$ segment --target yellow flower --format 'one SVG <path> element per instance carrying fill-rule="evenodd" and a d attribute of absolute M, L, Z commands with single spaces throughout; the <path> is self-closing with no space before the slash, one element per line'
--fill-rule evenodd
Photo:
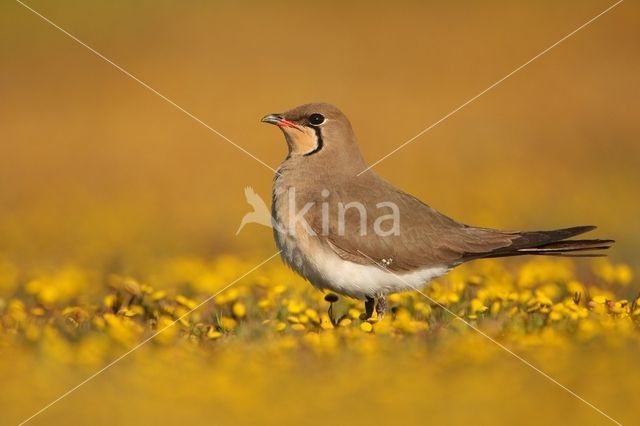
<path fill-rule="evenodd" d="M 371 323 L 367 322 L 362 322 L 360 325 L 360 329 L 365 332 L 370 332 L 373 330 L 373 326 Z"/>
<path fill-rule="evenodd" d="M 388 302 L 390 303 L 397 304 L 401 303 L 402 299 L 402 297 L 400 293 L 393 293 L 387 297 Z"/>
<path fill-rule="evenodd" d="M 425 318 L 429 317 L 432 313 L 432 309 L 430 305 L 421 301 L 419 301 L 414 304 L 414 307 L 415 311 L 419 313 Z"/>
<path fill-rule="evenodd" d="M 471 300 L 470 310 L 472 314 L 482 313 L 486 312 L 489 308 L 488 307 L 484 305 L 482 301 L 476 298 L 475 298 Z"/>
<path fill-rule="evenodd" d="M 144 309 L 142 306 L 138 305 L 134 305 L 127 308 L 122 308 L 118 313 L 125 316 L 130 317 L 131 317 L 144 314 Z"/>
<path fill-rule="evenodd" d="M 304 314 L 300 314 L 298 317 L 299 322 L 303 324 L 308 324 L 310 320 L 309 317 Z"/>
<path fill-rule="evenodd" d="M 352 320 L 348 318 L 344 318 L 342 319 L 341 319 L 338 325 L 342 327 L 346 327 L 349 326 L 352 322 Z"/>
<path fill-rule="evenodd" d="M 239 302 L 237 302 L 233 304 L 232 311 L 233 314 L 236 318 L 241 319 L 245 317 L 246 315 L 246 308 L 244 304 Z"/>
<path fill-rule="evenodd" d="M 460 300 L 460 295 L 456 293 L 452 292 L 451 292 L 446 295 L 446 299 L 448 303 L 453 304 L 458 303 Z"/>
<path fill-rule="evenodd" d="M 289 315 L 287 318 L 288 321 L 293 324 L 297 324 L 301 322 L 300 321 L 295 315 Z"/>
<path fill-rule="evenodd" d="M 304 311 L 305 315 L 309 318 L 309 320 L 315 324 L 320 324 L 320 318 L 318 314 L 314 309 L 308 308 Z"/>
<path fill-rule="evenodd" d="M 547 295 L 542 292 L 538 290 L 537 292 L 536 290 L 536 300 L 539 304 L 547 306 L 552 306 L 553 302 Z"/>
<path fill-rule="evenodd" d="M 197 305 L 198 304 L 194 301 L 182 295 L 177 295 L 175 299 L 177 303 L 190 309 L 194 309 Z"/>
<path fill-rule="evenodd" d="M 117 301 L 117 295 L 113 294 L 109 294 L 103 298 L 103 305 L 108 308 L 113 308 L 115 305 Z"/>
<path fill-rule="evenodd" d="M 287 309 L 290 314 L 298 314 L 304 311 L 306 307 L 306 305 L 303 301 L 299 300 L 292 300 L 287 304 Z"/>
<path fill-rule="evenodd" d="M 608 304 L 610 314 L 611 313 L 618 314 L 622 314 L 627 312 L 628 310 L 628 301 L 624 300 L 620 300 L 622 301 L 613 302 Z"/>
<path fill-rule="evenodd" d="M 163 299 L 166 298 L 167 294 L 165 291 L 161 290 L 160 290 L 152 293 L 151 298 L 154 301 L 158 301 Z"/>
<path fill-rule="evenodd" d="M 357 319 L 360 317 L 361 313 L 361 311 L 357 309 L 353 308 L 351 308 L 348 310 L 348 314 L 351 319 Z"/>
<path fill-rule="evenodd" d="M 263 310 L 266 310 L 272 307 L 273 307 L 273 303 L 271 300 L 267 299 L 260 299 L 258 302 L 258 307 Z"/>
<path fill-rule="evenodd" d="M 482 285 L 483 281 L 483 277 L 478 275 L 472 275 L 467 281 L 468 283 L 475 286 L 479 286 Z"/>
<path fill-rule="evenodd" d="M 217 332 L 214 328 L 210 328 L 207 333 L 207 337 L 210 339 L 215 340 L 221 337 L 222 335 L 223 334 L 218 331 Z"/>
<path fill-rule="evenodd" d="M 135 280 L 131 278 L 127 278 L 123 280 L 122 285 L 122 290 L 126 292 L 135 296 L 140 296 L 142 293 L 141 287 L 139 283 Z"/>
<path fill-rule="evenodd" d="M 552 311 L 549 315 L 549 319 L 553 321 L 558 321 L 562 319 L 562 315 L 560 312 L 556 311 Z"/>
<path fill-rule="evenodd" d="M 490 309 L 491 315 L 495 317 L 496 316 L 500 313 L 501 307 L 501 302 L 496 300 L 496 301 L 493 302 Z"/>
<path fill-rule="evenodd" d="M 237 321 L 232 318 L 226 316 L 222 316 L 219 320 L 220 327 L 224 329 L 225 330 L 234 330 L 237 326 Z"/>

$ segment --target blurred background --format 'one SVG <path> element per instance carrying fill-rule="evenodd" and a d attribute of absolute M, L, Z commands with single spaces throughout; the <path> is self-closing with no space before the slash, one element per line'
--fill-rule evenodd
<path fill-rule="evenodd" d="M 351 119 L 368 162 L 372 163 L 606 8 L 610 2 L 468 2 L 464 3 L 406 2 L 392 7 L 383 2 L 290 3 L 277 1 L 239 4 L 229 1 L 176 3 L 167 1 L 124 2 L 32 1 L 31 6 L 273 167 L 286 156 L 286 146 L 278 130 L 258 122 L 263 115 L 313 100 L 337 104 Z M 274 249 L 270 230 L 253 225 L 234 237 L 242 215 L 249 210 L 242 190 L 249 184 L 268 201 L 273 173 L 16 3 L 4 1 L 1 7 L 0 130 L 0 249 L 22 262 L 115 261 L 124 257 L 194 253 L 210 256 L 230 250 L 241 254 Z M 619 240 L 611 256 L 635 263 L 640 243 L 639 155 L 640 63 L 637 47 L 640 6 L 628 1 L 602 17 L 375 168 L 382 176 L 443 212 L 467 223 L 515 229 L 597 224 L 601 229 L 592 235 Z"/>
<path fill-rule="evenodd" d="M 261 116 L 315 100 L 333 103 L 349 115 L 365 157 L 371 164 L 614 3 L 604 0 L 513 2 L 336 1 L 300 2 L 55 1 L 29 0 L 33 8 L 274 168 L 286 156 L 286 145 L 278 129 L 259 123 Z M 21 270 L 53 272 L 66 265 L 133 276 L 168 258 L 183 257 L 213 259 L 226 254 L 242 259 L 264 258 L 275 251 L 271 230 L 250 224 L 235 236 L 241 217 L 251 209 L 245 202 L 244 187 L 251 186 L 268 201 L 274 173 L 12 0 L 0 4 L 0 259 Z M 383 177 L 446 214 L 470 224 L 511 229 L 549 229 L 588 223 L 600 226 L 591 236 L 618 240 L 609 258 L 640 267 L 640 116 L 639 3 L 629 1 L 621 4 L 374 168 Z M 57 378 L 66 377 L 71 386 L 87 374 L 69 375 L 64 371 L 33 386 L 52 398 L 69 386 L 50 387 Z M 493 405 L 480 415 L 488 422 L 503 403 L 487 395 Z M 445 399 L 467 385 L 454 381 L 437 396 Z M 181 361 L 165 353 L 161 370 Z M 406 369 L 403 376 L 386 377 L 393 383 L 414 377 Z M 379 385 L 369 380 L 356 391 L 365 392 Z M 202 392 L 184 382 L 183 395 Z M 482 406 L 473 392 L 464 404 Z M 598 364 L 597 381 L 611 373 Z M 88 393 L 80 401 L 90 406 L 96 393 Z M 90 281 L 94 292 L 101 292 L 102 280 Z M 550 421 L 560 412 L 540 409 Z M 612 393 L 609 400 L 624 405 L 624 398 Z M 457 414 L 438 404 L 443 410 L 441 419 Z M 109 417 L 108 405 L 100 407 L 102 420 Z M 118 383 L 112 382 L 111 398 L 119 394 Z M 28 406 L 34 410 L 43 405 L 42 397 Z M 356 413 L 371 413 L 370 406 L 363 404 Z M 259 399 L 263 389 L 256 387 L 250 397 Z M 379 404 L 396 404 L 381 394 Z M 67 411 L 55 411 L 58 420 L 63 421 Z M 544 399 L 544 382 L 536 393 Z M 203 414 L 185 410 L 196 420 Z M 303 409 L 293 417 L 305 421 Z M 513 387 L 500 390 L 507 398 Z M 125 380 L 126 369 L 114 377 Z M 517 383 L 524 388 L 528 375 Z"/>

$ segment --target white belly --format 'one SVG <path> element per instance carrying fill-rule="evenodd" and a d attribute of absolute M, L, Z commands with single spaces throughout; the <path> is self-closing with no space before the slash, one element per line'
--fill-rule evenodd
<path fill-rule="evenodd" d="M 340 257 L 330 249 L 313 240 L 313 237 L 307 237 L 302 241 L 283 233 L 276 233 L 276 243 L 282 251 L 282 256 L 286 263 L 315 286 L 322 289 L 328 289 L 337 293 L 360 299 L 409 290 L 420 289 L 431 280 L 448 272 L 449 268 L 445 266 L 438 266 L 419 269 L 411 272 L 397 273 L 389 272 L 376 265 L 364 265 L 345 260 Z"/>

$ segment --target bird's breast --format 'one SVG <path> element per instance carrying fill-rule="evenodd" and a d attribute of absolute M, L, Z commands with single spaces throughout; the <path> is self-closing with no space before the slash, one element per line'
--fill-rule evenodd
<path fill-rule="evenodd" d="M 281 255 L 285 262 L 293 269 L 304 277 L 309 280 L 312 274 L 310 261 L 313 255 L 314 249 L 319 243 L 316 237 L 312 236 L 299 221 L 291 220 L 296 213 L 290 206 L 289 194 L 292 187 L 280 176 L 274 183 L 272 198 L 272 209 L 274 238 L 277 246 L 281 251 Z"/>

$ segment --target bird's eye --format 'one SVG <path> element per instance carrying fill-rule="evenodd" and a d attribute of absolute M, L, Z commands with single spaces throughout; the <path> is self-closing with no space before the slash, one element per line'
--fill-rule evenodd
<path fill-rule="evenodd" d="M 316 113 L 312 114 L 311 114 L 308 119 L 310 124 L 314 125 L 318 125 L 322 124 L 325 120 L 325 118 L 322 114 Z"/>

